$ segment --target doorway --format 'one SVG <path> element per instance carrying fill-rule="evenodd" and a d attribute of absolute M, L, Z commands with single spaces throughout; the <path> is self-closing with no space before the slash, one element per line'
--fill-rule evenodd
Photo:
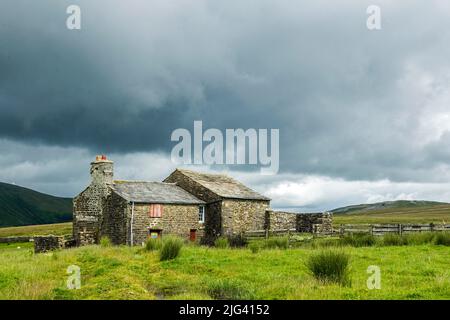
<path fill-rule="evenodd" d="M 190 229 L 190 239 L 189 237 L 190 241 L 194 242 L 195 240 L 196 242 L 196 231 L 198 230 L 194 229 Z"/>
<path fill-rule="evenodd" d="M 160 239 L 161 237 L 162 230 L 160 229 L 149 229 L 148 237 L 151 239 Z"/>

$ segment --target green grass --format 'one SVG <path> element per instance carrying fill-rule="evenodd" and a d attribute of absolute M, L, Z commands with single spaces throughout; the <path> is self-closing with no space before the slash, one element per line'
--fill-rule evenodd
<path fill-rule="evenodd" d="M 400 223 L 408 224 L 411 223 L 432 223 L 441 224 L 443 223 L 450 224 L 450 204 L 444 204 L 440 205 L 433 205 L 417 207 L 400 207 L 372 210 L 354 210 L 349 213 L 333 214 L 333 223 L 336 227 L 340 224 L 367 224 Z"/>
<path fill-rule="evenodd" d="M 14 227 L 6 227 L 0 228 L 0 237 L 19 236 L 47 235 L 51 234 L 56 235 L 61 235 L 72 234 L 72 225 L 71 221 L 66 223 L 51 224 L 37 225 L 26 226 Z"/>
<path fill-rule="evenodd" d="M 114 246 L 110 247 L 93 246 L 76 248 L 42 254 L 33 254 L 31 246 L 0 246 L 0 299 L 217 299 L 221 298 L 252 299 L 450 299 L 450 274 L 449 265 L 450 247 L 440 245 L 348 247 L 338 248 L 349 255 L 352 283 L 351 287 L 316 280 L 305 266 L 306 261 L 323 249 L 303 248 L 264 250 L 254 255 L 248 248 L 238 249 L 220 249 L 196 246 L 184 246 L 182 254 L 175 259 L 161 262 L 157 251 L 148 252 L 139 247 Z M 67 267 L 75 264 L 81 268 L 81 290 L 66 290 Z M 366 284 L 368 276 L 367 269 L 371 264 L 381 267 L 381 290 L 368 290 Z"/>

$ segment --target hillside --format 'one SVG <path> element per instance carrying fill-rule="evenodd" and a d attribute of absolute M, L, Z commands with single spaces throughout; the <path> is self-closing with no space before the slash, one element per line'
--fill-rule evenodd
<path fill-rule="evenodd" d="M 41 193 L 22 187 L 0 182 L 0 227 L 30 225 L 54 223 L 71 221 L 72 217 L 72 199 L 56 197 Z"/>
<path fill-rule="evenodd" d="M 439 202 L 433 201 L 411 200 L 399 200 L 395 201 L 391 201 L 381 202 L 369 204 L 361 204 L 342 207 L 331 210 L 334 214 L 342 214 L 353 213 L 356 211 L 361 211 L 380 210 L 389 209 L 418 208 L 429 207 L 443 205 L 450 205 L 449 203 Z"/>
<path fill-rule="evenodd" d="M 397 201 L 393 201 L 368 204 L 362 204 L 343 207 L 332 210 L 335 224 L 358 223 L 435 223 L 450 222 L 450 204 L 448 203 L 429 201 L 420 201 L 401 200 Z"/>

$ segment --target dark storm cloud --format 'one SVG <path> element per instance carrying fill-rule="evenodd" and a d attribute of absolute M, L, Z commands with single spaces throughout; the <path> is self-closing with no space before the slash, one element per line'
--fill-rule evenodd
<path fill-rule="evenodd" d="M 282 172 L 319 174 L 350 179 L 438 180 L 444 177 L 435 173 L 438 166 L 446 165 L 450 156 L 437 150 L 448 147 L 447 139 L 440 138 L 450 127 L 444 125 L 436 132 L 427 128 L 448 113 L 450 54 L 450 7 L 438 1 L 378 2 L 382 10 L 382 30 L 369 32 L 365 25 L 367 7 L 372 1 L 341 1 L 337 3 L 321 1 L 176 1 L 12 1 L 2 1 L 0 15 L 0 137 L 26 142 L 38 142 L 46 145 L 79 147 L 118 153 L 156 151 L 171 152 L 170 132 L 179 127 L 191 129 L 194 120 L 203 120 L 205 128 L 280 128 L 280 168 Z M 65 28 L 65 9 L 70 4 L 79 4 L 82 11 L 82 31 L 70 31 Z"/>

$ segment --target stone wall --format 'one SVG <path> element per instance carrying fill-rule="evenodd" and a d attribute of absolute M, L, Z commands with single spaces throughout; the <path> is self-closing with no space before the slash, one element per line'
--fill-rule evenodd
<path fill-rule="evenodd" d="M 332 213 L 328 212 L 322 213 L 316 213 L 300 214 L 298 215 L 297 230 L 300 232 L 304 232 L 324 234 L 332 234 L 333 230 L 332 226 L 333 218 Z"/>
<path fill-rule="evenodd" d="M 77 245 L 85 245 L 98 243 L 101 223 L 102 223 L 102 210 L 105 196 L 109 191 L 106 186 L 94 185 L 90 185 L 86 190 L 73 199 L 73 205 L 74 206 L 73 213 L 73 235 Z"/>
<path fill-rule="evenodd" d="M 101 225 L 101 232 L 98 237 L 106 236 L 110 239 L 112 243 L 118 245 L 123 244 L 127 244 L 129 226 L 129 222 L 131 215 L 131 205 L 124 199 L 118 195 L 114 192 L 111 192 L 107 197 L 104 204 L 102 224 Z"/>
<path fill-rule="evenodd" d="M 222 234 L 225 235 L 237 234 L 252 230 L 262 230 L 265 225 L 265 217 L 266 211 L 269 207 L 271 201 L 261 200 L 253 200 L 231 199 L 224 199 L 222 202 Z"/>
<path fill-rule="evenodd" d="M 73 203 L 73 236 L 77 245 L 85 245 L 98 243 L 100 237 L 103 215 L 103 209 L 106 198 L 110 195 L 111 191 L 110 186 L 113 182 L 113 162 L 106 160 L 92 161 L 90 171 L 92 180 L 90 185 L 84 191 L 74 198 Z"/>
<path fill-rule="evenodd" d="M 290 229 L 294 229 L 298 232 L 325 234 L 332 234 L 333 230 L 332 224 L 333 222 L 333 218 L 332 213 L 328 212 L 320 213 L 296 213 L 267 210 L 266 215 L 265 229 L 271 230 Z"/>
<path fill-rule="evenodd" d="M 140 244 L 147 241 L 149 229 L 161 230 L 162 238 L 166 235 L 176 235 L 189 240 L 190 232 L 192 230 L 196 230 L 196 238 L 200 238 L 203 236 L 204 228 L 204 224 L 199 222 L 199 206 L 192 204 L 163 204 L 163 209 L 161 218 L 154 218 L 149 216 L 149 204 L 135 204 L 134 208 L 133 227 L 133 244 Z M 127 243 L 131 242 L 130 232 L 128 234 L 127 239 Z M 131 222 L 131 211 L 129 217 Z"/>
<path fill-rule="evenodd" d="M 48 236 L 37 236 L 33 238 L 34 244 L 34 252 L 37 253 L 45 252 L 53 250 L 62 249 L 65 247 L 65 243 L 66 241 L 64 237 L 65 236 L 56 236 L 50 235 Z"/>
<path fill-rule="evenodd" d="M 34 237 L 26 236 L 13 236 L 9 237 L 4 237 L 0 238 L 0 243 L 16 243 L 27 242 L 32 241 L 32 238 Z"/>
<path fill-rule="evenodd" d="M 205 244 L 212 245 L 217 237 L 221 236 L 222 230 L 222 214 L 221 216 L 222 208 L 222 201 L 216 201 L 211 203 L 210 203 L 205 206 L 205 217 L 204 232 L 204 236 L 202 239 L 202 243 Z"/>
<path fill-rule="evenodd" d="M 266 213 L 266 218 L 265 229 L 271 230 L 292 229 L 297 229 L 297 213 L 286 212 L 267 210 Z"/>

